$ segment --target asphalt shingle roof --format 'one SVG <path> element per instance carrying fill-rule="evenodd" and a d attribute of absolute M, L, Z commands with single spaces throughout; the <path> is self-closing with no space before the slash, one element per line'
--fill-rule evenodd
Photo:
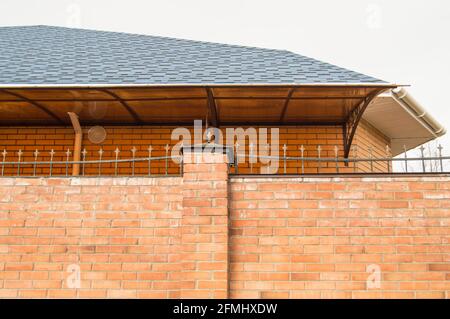
<path fill-rule="evenodd" d="M 272 84 L 337 83 L 385 83 L 381 80 L 287 51 L 212 43 L 163 37 L 47 26 L 25 26 L 21 27 L 0 27 L 0 84 L 181 84 Z"/>

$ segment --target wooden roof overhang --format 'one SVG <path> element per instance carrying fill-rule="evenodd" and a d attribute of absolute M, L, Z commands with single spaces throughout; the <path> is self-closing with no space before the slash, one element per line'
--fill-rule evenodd
<path fill-rule="evenodd" d="M 397 85 L 380 83 L 372 84 L 354 84 L 248 85 L 184 85 L 82 86 L 0 87 L 0 126 L 32 126 L 53 125 L 70 126 L 69 112 L 76 112 L 82 125 L 179 125 L 192 126 L 195 119 L 208 119 L 211 126 L 260 126 L 339 125 L 343 127 L 345 154 L 347 156 L 357 126 L 366 107 L 380 93 Z"/>

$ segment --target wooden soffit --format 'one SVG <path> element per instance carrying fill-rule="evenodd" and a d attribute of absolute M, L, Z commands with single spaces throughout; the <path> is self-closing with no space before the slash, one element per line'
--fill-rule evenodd
<path fill-rule="evenodd" d="M 229 86 L 225 85 L 203 86 L 99 87 L 90 87 L 0 88 L 0 126 L 25 125 L 71 125 L 67 112 L 78 113 L 81 125 L 192 125 L 194 119 L 206 119 L 214 125 L 298 125 L 345 124 L 354 110 L 368 98 L 378 92 L 395 86 L 390 84 L 378 85 L 285 85 Z"/>

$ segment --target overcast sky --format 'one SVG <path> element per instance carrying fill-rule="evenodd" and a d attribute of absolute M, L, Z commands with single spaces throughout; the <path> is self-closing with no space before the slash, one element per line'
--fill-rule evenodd
<path fill-rule="evenodd" d="M 446 0 L 342 0 L 338 1 L 332 0 L 227 0 L 223 1 L 201 0 L 129 0 L 125 1 L 105 0 L 0 0 L 0 26 L 38 24 L 76 27 L 164 36 L 289 50 L 396 83 L 412 85 L 409 90 L 450 132 L 450 109 L 447 102 L 450 82 L 450 1 Z M 440 140 L 450 153 L 450 133 Z"/>

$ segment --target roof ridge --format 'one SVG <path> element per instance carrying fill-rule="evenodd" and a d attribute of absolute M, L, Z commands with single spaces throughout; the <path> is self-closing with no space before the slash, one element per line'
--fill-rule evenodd
<path fill-rule="evenodd" d="M 205 44 L 226 46 L 239 48 L 254 49 L 269 51 L 284 52 L 290 52 L 296 54 L 298 54 L 284 49 L 267 48 L 254 46 L 235 44 L 209 41 L 190 39 L 167 36 L 154 35 L 139 33 L 117 31 L 105 30 L 93 29 L 78 27 L 71 27 L 51 25 L 25 25 L 23 26 L 10 26 L 0 27 L 0 28 L 19 28 L 42 27 L 52 29 L 61 29 L 82 31 L 93 32 L 107 33 L 127 35 L 132 36 L 144 37 L 148 37 L 168 40 L 177 41 L 181 41 L 197 43 Z"/>

